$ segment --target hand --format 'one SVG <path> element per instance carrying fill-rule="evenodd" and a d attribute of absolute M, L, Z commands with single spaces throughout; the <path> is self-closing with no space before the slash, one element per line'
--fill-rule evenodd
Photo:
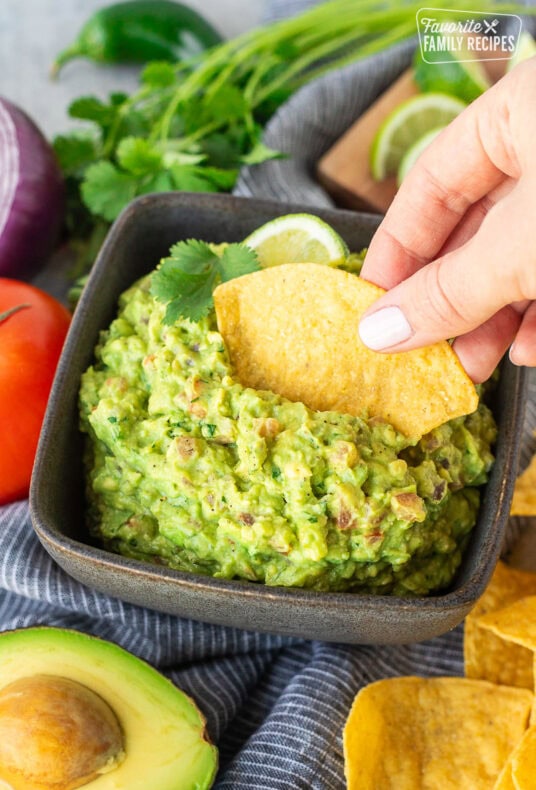
<path fill-rule="evenodd" d="M 469 376 L 476 382 L 487 379 L 509 346 L 513 364 L 536 366 L 536 144 L 536 57 L 520 64 L 461 113 L 423 153 L 403 183 L 371 243 L 361 276 L 389 290 L 366 313 L 359 326 L 360 339 L 373 350 L 402 351 L 455 337 L 454 348 Z"/>

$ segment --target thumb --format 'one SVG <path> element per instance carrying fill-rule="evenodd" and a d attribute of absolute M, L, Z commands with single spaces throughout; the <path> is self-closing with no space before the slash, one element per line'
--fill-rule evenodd
<path fill-rule="evenodd" d="M 404 351 L 465 334 L 483 324 L 506 305 L 517 301 L 536 298 L 536 233 L 530 216 L 530 185 L 520 181 L 512 192 L 490 210 L 474 236 L 462 246 L 426 265 L 378 299 L 363 316 L 359 326 L 359 335 L 364 344 L 376 351 Z"/>

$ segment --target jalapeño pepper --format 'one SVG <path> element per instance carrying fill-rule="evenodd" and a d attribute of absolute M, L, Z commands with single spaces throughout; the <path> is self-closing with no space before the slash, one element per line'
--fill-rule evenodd
<path fill-rule="evenodd" d="M 193 9 L 172 0 L 127 0 L 127 2 L 116 3 L 99 10 L 85 23 L 73 44 L 58 55 L 51 72 L 55 75 L 65 63 L 77 57 L 85 57 L 99 63 L 142 63 L 152 60 L 178 61 L 190 58 L 220 43 L 222 38 L 212 25 Z"/>

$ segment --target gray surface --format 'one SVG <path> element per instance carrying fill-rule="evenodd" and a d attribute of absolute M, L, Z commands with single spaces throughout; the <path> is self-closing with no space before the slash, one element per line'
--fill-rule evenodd
<path fill-rule="evenodd" d="M 48 136 L 64 131 L 75 123 L 67 118 L 66 109 L 74 97 L 90 94 L 104 97 L 111 91 L 130 91 L 136 86 L 139 68 L 131 67 L 120 67 L 97 66 L 86 60 L 78 60 L 67 64 L 56 81 L 51 81 L 48 75 L 50 66 L 58 52 L 71 43 L 82 25 L 95 9 L 111 4 L 112 0 L 0 0 L 0 95 L 12 100 L 29 113 Z M 185 0 L 186 4 L 201 12 L 226 38 L 237 35 L 260 24 L 265 0 Z"/>

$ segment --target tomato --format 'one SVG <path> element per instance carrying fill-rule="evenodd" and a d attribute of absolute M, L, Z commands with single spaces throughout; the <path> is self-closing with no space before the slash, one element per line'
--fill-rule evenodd
<path fill-rule="evenodd" d="M 70 314 L 59 302 L 46 293 L 29 284 L 10 279 L 0 278 L 0 504 L 4 504 L 27 496 L 40 431 L 56 367 L 70 320 Z"/>

